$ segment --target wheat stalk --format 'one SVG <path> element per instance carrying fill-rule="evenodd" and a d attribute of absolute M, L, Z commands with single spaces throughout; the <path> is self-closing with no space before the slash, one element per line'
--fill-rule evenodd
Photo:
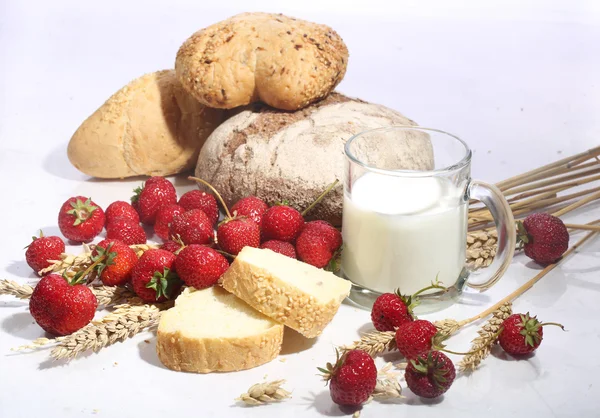
<path fill-rule="evenodd" d="M 383 368 L 379 370 L 377 378 L 377 383 L 373 393 L 372 393 L 371 397 L 376 400 L 388 400 L 392 399 L 403 398 L 402 393 L 402 389 L 397 379 L 398 373 L 392 371 L 393 364 L 388 362 Z"/>
<path fill-rule="evenodd" d="M 347 351 L 355 349 L 363 350 L 373 357 L 383 352 L 397 350 L 395 338 L 395 331 L 373 331 L 362 336 L 360 340 L 356 341 L 352 344 L 350 346 L 342 347 L 342 350 Z"/>
<path fill-rule="evenodd" d="M 471 354 L 465 355 L 459 364 L 459 370 L 469 372 L 475 370 L 480 364 L 490 353 L 493 346 L 496 343 L 503 321 L 510 316 L 512 312 L 512 302 L 507 302 L 492 313 L 492 317 L 486 322 L 482 328 L 478 330 L 478 336 L 473 340 L 469 351 Z"/>
<path fill-rule="evenodd" d="M 278 380 L 269 382 L 255 384 L 250 387 L 246 393 L 244 393 L 234 400 L 241 401 L 248 405 L 255 406 L 271 403 L 278 402 L 284 399 L 291 397 L 291 393 L 280 387 L 286 380 Z"/>
<path fill-rule="evenodd" d="M 21 285 L 16 282 L 10 280 L 2 279 L 0 282 L 0 295 L 11 295 L 16 297 L 19 299 L 29 299 L 33 291 L 33 287 L 28 285 Z"/>

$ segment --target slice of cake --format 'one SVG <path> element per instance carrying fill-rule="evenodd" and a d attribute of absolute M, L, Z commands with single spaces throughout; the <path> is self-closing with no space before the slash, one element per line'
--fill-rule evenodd
<path fill-rule="evenodd" d="M 351 286 L 350 282 L 331 273 L 272 251 L 267 249 L 245 247 L 236 257 L 234 261 L 221 279 L 223 287 L 237 296 L 262 313 L 310 338 L 318 336 L 335 315 L 341 303 L 349 293 Z"/>
<path fill-rule="evenodd" d="M 284 327 L 253 309 L 240 299 L 217 286 L 202 290 L 186 289 L 176 300 L 174 307 L 163 313 L 159 323 L 157 335 L 157 354 L 162 363 L 168 368 L 179 371 L 206 373 L 217 371 L 234 371 L 252 368 L 266 363 L 277 357 L 281 348 Z"/>

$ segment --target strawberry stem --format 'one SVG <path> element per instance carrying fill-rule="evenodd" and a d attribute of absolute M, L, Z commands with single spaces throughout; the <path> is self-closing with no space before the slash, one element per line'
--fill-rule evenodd
<path fill-rule="evenodd" d="M 337 179 L 327 187 L 323 193 L 317 197 L 315 201 L 314 201 L 305 209 L 300 213 L 303 217 L 315 207 L 326 195 L 332 191 L 335 186 L 340 182 Z"/>
<path fill-rule="evenodd" d="M 231 214 L 228 208 L 219 192 L 210 184 L 204 180 L 196 177 L 190 176 L 189 175 L 188 179 L 191 180 L 198 182 L 208 187 L 216 196 L 218 198 L 224 209 L 228 218 L 232 218 Z"/>
<path fill-rule="evenodd" d="M 560 327 L 563 331 L 566 331 L 564 326 L 561 324 L 553 322 L 545 322 L 540 324 L 542 327 L 547 325 L 556 326 Z"/>
<path fill-rule="evenodd" d="M 75 285 L 84 283 L 82 279 L 92 272 L 96 266 L 102 262 L 106 257 L 104 254 L 97 259 L 85 270 L 76 274 L 71 281 L 68 281 L 70 285 Z"/>
<path fill-rule="evenodd" d="M 411 295 L 413 298 L 424 292 L 428 290 L 435 289 L 441 289 L 445 291 L 446 293 L 450 289 L 440 285 L 440 283 L 437 279 L 437 277 L 436 276 L 436 281 L 434 282 L 429 286 L 422 289 L 421 289 L 412 295 Z"/>
<path fill-rule="evenodd" d="M 235 255 L 228 253 L 219 249 L 215 249 L 215 251 L 227 257 L 229 257 L 233 259 L 237 258 L 236 257 Z"/>

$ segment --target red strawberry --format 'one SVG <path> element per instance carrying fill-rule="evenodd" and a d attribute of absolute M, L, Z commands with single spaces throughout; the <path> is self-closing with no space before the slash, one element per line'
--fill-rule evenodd
<path fill-rule="evenodd" d="M 106 225 L 106 237 L 109 239 L 117 239 L 128 245 L 142 244 L 146 243 L 147 238 L 143 227 L 138 223 L 127 218 L 116 218 Z"/>
<path fill-rule="evenodd" d="M 115 201 L 108 206 L 105 211 L 106 224 L 108 224 L 117 218 L 127 218 L 137 223 L 140 221 L 139 216 L 135 208 L 130 204 L 124 201 Z"/>
<path fill-rule="evenodd" d="M 139 212 L 141 222 L 145 224 L 151 225 L 155 223 L 156 214 L 161 207 L 170 204 L 177 204 L 177 196 L 175 188 L 172 183 L 163 177 L 155 176 L 146 181 L 142 188 L 136 188 L 131 199 L 132 203 L 135 203 Z"/>
<path fill-rule="evenodd" d="M 535 316 L 533 318 L 527 313 L 525 314 L 513 314 L 503 321 L 501 333 L 499 335 L 499 342 L 504 351 L 512 355 L 523 355 L 531 353 L 536 350 L 541 343 L 543 338 L 543 326 L 548 325 L 553 325 L 561 327 L 564 330 L 562 325 L 555 323 L 540 323 Z"/>
<path fill-rule="evenodd" d="M 202 245 L 210 243 L 213 239 L 214 233 L 212 224 L 206 214 L 201 209 L 194 209 L 174 217 L 170 229 L 169 236 L 174 237 L 180 237 L 183 242 L 187 245 L 192 244 L 198 244 Z"/>
<path fill-rule="evenodd" d="M 544 213 L 535 213 L 528 216 L 524 221 L 517 224 L 519 241 L 524 244 L 524 250 L 526 255 L 538 263 L 543 265 L 553 263 L 559 259 L 568 248 L 569 238 L 569 233 L 562 220 L 554 216 Z"/>
<path fill-rule="evenodd" d="M 133 269 L 131 279 L 134 292 L 143 300 L 147 302 L 163 302 L 174 297 L 178 292 L 181 286 L 181 282 L 174 272 L 174 264 L 176 257 L 172 252 L 159 249 L 151 249 L 144 252 Z"/>
<path fill-rule="evenodd" d="M 71 334 L 85 326 L 93 319 L 97 306 L 97 299 L 89 288 L 82 284 L 71 284 L 64 278 L 56 274 L 50 274 L 43 277 L 35 287 L 30 299 L 29 305 L 30 313 L 38 324 L 48 333 L 59 336 Z"/>
<path fill-rule="evenodd" d="M 321 235 L 331 251 L 334 252 L 340 248 L 342 244 L 342 236 L 340 232 L 333 225 L 328 222 L 321 220 L 306 222 L 302 232 L 316 232 Z"/>
<path fill-rule="evenodd" d="M 336 251 L 339 247 L 337 237 L 328 230 L 320 227 L 318 228 L 314 226 L 307 230 L 303 230 L 298 237 L 296 241 L 296 249 L 299 259 L 304 262 L 320 268 L 326 267 L 332 259 Z M 338 235 L 340 232 L 332 228 Z M 341 236 L 339 241 L 341 242 Z"/>
<path fill-rule="evenodd" d="M 164 242 L 159 248 L 173 253 L 177 255 L 179 251 L 185 247 L 185 246 L 186 245 L 181 242 L 176 241 L 172 240 L 171 240 Z"/>
<path fill-rule="evenodd" d="M 256 223 L 260 227 L 262 227 L 262 221 L 264 213 L 268 210 L 268 205 L 262 200 L 257 197 L 253 196 L 248 196 L 241 199 L 237 202 L 231 207 L 231 213 L 235 216 L 244 216 L 250 219 Z"/>
<path fill-rule="evenodd" d="M 265 240 L 269 240 L 274 239 L 289 242 L 294 242 L 302 230 L 304 225 L 304 219 L 300 212 L 290 206 L 281 205 L 271 207 L 264 213 L 262 223 L 262 232 Z"/>
<path fill-rule="evenodd" d="M 51 264 L 48 260 L 60 260 L 61 254 L 65 252 L 65 245 L 62 239 L 56 236 L 44 236 L 41 230 L 39 237 L 32 237 L 33 241 L 27 248 L 25 256 L 28 265 L 37 273 Z"/>
<path fill-rule="evenodd" d="M 181 214 L 185 212 L 185 209 L 181 206 L 177 204 L 170 204 L 160 208 L 157 213 L 154 228 L 155 233 L 164 241 L 169 240 L 169 232 L 171 223 L 174 217 Z"/>
<path fill-rule="evenodd" d="M 318 368 L 324 374 L 324 378 L 329 381 L 330 394 L 334 403 L 341 405 L 354 406 L 358 406 L 366 402 L 373 392 L 377 382 L 377 370 L 374 362 L 371 356 L 363 350 L 352 350 L 345 352 L 340 359 L 336 349 L 337 358 L 334 365 L 327 363 L 327 369 Z"/>
<path fill-rule="evenodd" d="M 184 281 L 186 285 L 199 289 L 207 288 L 217 283 L 222 274 L 228 269 L 229 265 L 228 260 L 216 251 L 208 247 L 196 244 L 191 244 L 183 249 L 177 256 L 175 263 L 175 268 L 180 278 Z"/>
<path fill-rule="evenodd" d="M 296 253 L 294 246 L 290 243 L 282 241 L 274 240 L 270 240 L 261 244 L 260 248 L 269 249 L 273 251 L 287 256 L 295 259 L 297 258 Z"/>
<path fill-rule="evenodd" d="M 58 217 L 58 223 L 61 233 L 68 239 L 78 242 L 89 242 L 101 232 L 105 223 L 105 216 L 103 210 L 89 198 L 78 196 L 68 199 L 61 207 Z"/>
<path fill-rule="evenodd" d="M 219 217 L 219 209 L 215 197 L 200 190 L 192 190 L 183 194 L 179 200 L 178 204 L 186 210 L 199 209 L 205 213 L 211 222 L 212 225 L 216 224 Z"/>
<path fill-rule="evenodd" d="M 396 293 L 386 293 L 381 295 L 376 299 L 372 308 L 371 317 L 373 324 L 378 331 L 392 331 L 399 327 L 405 323 L 410 322 L 414 320 L 412 313 L 408 307 L 411 303 L 406 298 L 398 292 Z"/>
<path fill-rule="evenodd" d="M 424 320 L 417 320 L 403 323 L 396 331 L 395 338 L 398 350 L 406 359 L 416 359 L 419 355 L 426 354 L 431 350 L 434 343 L 434 338 L 437 333 L 437 328 L 430 321 Z"/>
<path fill-rule="evenodd" d="M 129 281 L 131 277 L 131 272 L 138 260 L 136 253 L 126 244 L 121 241 L 112 239 L 105 239 L 97 244 L 91 255 L 93 263 L 101 259 L 101 261 L 96 266 L 97 273 L 104 285 L 111 286 L 116 286 L 123 285 Z"/>
<path fill-rule="evenodd" d="M 226 220 L 220 224 L 217 230 L 217 238 L 219 246 L 222 250 L 232 255 L 236 255 L 246 246 L 255 247 L 259 247 L 260 243 L 260 227 L 254 222 L 247 218 L 234 219 Z"/>
<path fill-rule="evenodd" d="M 415 395 L 426 398 L 435 398 L 440 396 L 448 390 L 454 381 L 456 373 L 455 368 L 452 362 L 444 353 L 437 351 L 432 351 L 410 361 L 405 371 L 405 377 L 408 387 Z"/>

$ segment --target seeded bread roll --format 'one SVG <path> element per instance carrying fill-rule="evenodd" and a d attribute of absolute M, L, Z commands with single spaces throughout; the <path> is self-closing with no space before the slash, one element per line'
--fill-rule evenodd
<path fill-rule="evenodd" d="M 178 76 L 184 87 L 200 102 L 211 107 L 228 109 L 258 101 L 262 101 L 273 107 L 286 110 L 299 109 L 328 95 L 344 77 L 348 58 L 348 50 L 339 35 L 327 26 L 276 14 L 260 13 L 243 13 L 200 30 L 187 39 L 177 53 L 175 68 Z"/>
<path fill-rule="evenodd" d="M 267 363 L 277 357 L 281 348 L 284 327 L 256 311 L 235 296 L 216 286 L 202 290 L 187 289 L 176 299 L 175 306 L 164 313 L 161 317 L 157 333 L 157 354 L 162 363 L 171 370 L 201 373 L 234 371 L 248 369 Z"/>
<path fill-rule="evenodd" d="M 165 70 L 145 75 L 133 81 L 110 97 L 104 104 L 82 123 L 70 140 L 67 151 L 70 162 L 80 171 L 90 176 L 102 178 L 122 178 L 140 175 L 168 175 L 188 170 L 194 167 L 199 152 L 206 139 L 214 129 L 225 118 L 223 111 L 206 107 L 200 104 L 183 89 L 173 70 Z"/>
<path fill-rule="evenodd" d="M 309 339 L 319 335 L 337 312 L 341 303 L 348 295 L 351 287 L 350 282 L 337 276 L 332 273 L 269 250 L 249 247 L 244 247 L 221 279 L 223 288 L 231 292 L 257 310 L 267 316 L 297 331 Z"/>
<path fill-rule="evenodd" d="M 207 140 L 199 155 L 195 175 L 210 182 L 222 194 L 229 207 L 247 195 L 255 195 L 271 205 L 287 200 L 300 211 L 307 207 L 336 179 L 343 181 L 345 159 L 344 148 L 346 141 L 354 135 L 369 129 L 397 125 L 417 125 L 395 110 L 333 93 L 325 99 L 299 111 L 293 112 L 278 111 L 265 106 L 254 105 L 230 118 L 218 127 Z M 398 136 L 397 146 L 392 149 L 374 150 L 373 155 L 393 160 L 395 168 L 421 170 L 433 168 L 433 150 L 428 136 Z M 335 225 L 341 225 L 343 196 L 342 187 L 338 187 L 309 213 L 310 217 L 329 221 Z"/>

